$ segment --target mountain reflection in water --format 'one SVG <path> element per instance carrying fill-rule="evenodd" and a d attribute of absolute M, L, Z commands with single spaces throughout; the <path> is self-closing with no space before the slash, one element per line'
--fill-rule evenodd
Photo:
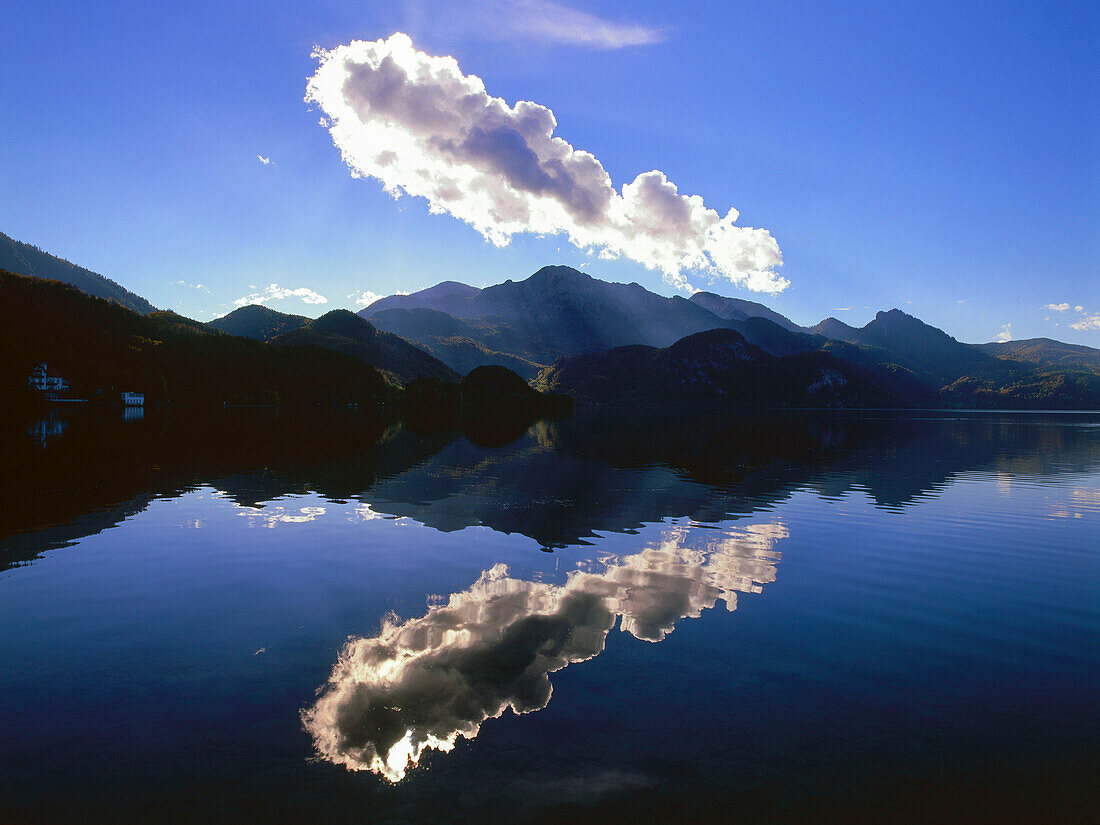
<path fill-rule="evenodd" d="M 354 770 L 370 770 L 399 782 L 427 749 L 450 752 L 458 738 L 475 739 L 483 722 L 510 709 L 518 715 L 546 708 L 553 690 L 548 674 L 599 655 L 614 624 L 642 641 L 661 642 L 682 618 L 695 618 L 722 599 L 731 612 L 737 607 L 737 593 L 759 593 L 763 584 L 775 581 L 776 542 L 788 536 L 785 526 L 778 521 L 719 531 L 688 526 L 669 527 L 657 542 L 630 556 L 602 559 L 602 571 L 573 570 L 563 585 L 510 578 L 503 563 L 486 570 L 474 585 L 418 618 L 401 623 L 389 618 L 377 636 L 348 641 L 319 700 L 301 715 L 321 757 Z"/>
<path fill-rule="evenodd" d="M 65 546 L 115 526 L 162 498 L 174 498 L 209 484 L 267 525 L 316 517 L 318 513 L 282 513 L 275 502 L 289 495 L 315 493 L 336 504 L 355 499 L 377 514 L 405 517 L 445 532 L 477 525 L 530 537 L 547 549 L 589 544 L 602 532 L 629 532 L 673 516 L 711 523 L 769 510 L 802 488 L 833 498 L 864 489 L 880 508 L 905 508 L 945 487 L 956 474 L 975 470 L 1054 475 L 1086 471 L 1100 465 L 1100 448 L 1084 415 L 921 413 L 920 417 L 851 413 L 772 414 L 767 416 L 585 410 L 566 420 L 533 422 L 525 432 L 511 421 L 495 431 L 490 420 L 462 430 L 420 428 L 376 415 L 239 410 L 222 415 L 153 411 L 142 421 L 125 423 L 87 411 L 50 419 L 50 436 L 44 449 L 36 427 L 0 419 L 0 502 L 0 570 L 32 560 L 45 550 Z"/>

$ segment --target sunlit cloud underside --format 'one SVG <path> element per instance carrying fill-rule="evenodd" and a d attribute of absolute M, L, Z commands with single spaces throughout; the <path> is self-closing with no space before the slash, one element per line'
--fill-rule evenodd
<path fill-rule="evenodd" d="M 734 611 L 737 592 L 752 593 L 776 579 L 774 544 L 789 535 L 783 523 L 773 522 L 718 532 L 675 526 L 638 554 L 605 559 L 602 572 L 573 571 L 562 585 L 510 578 L 505 565 L 495 565 L 467 590 L 453 595 L 445 605 L 432 606 L 424 616 L 401 623 L 387 619 L 377 637 L 352 639 L 346 644 L 318 701 L 301 715 L 320 757 L 353 770 L 371 770 L 397 783 L 429 748 L 449 753 L 459 737 L 474 739 L 485 720 L 498 717 L 509 707 L 516 715 L 541 710 L 553 693 L 548 674 L 599 655 L 614 624 L 639 639 L 658 643 L 685 617 L 697 617 L 721 598 Z"/>
<path fill-rule="evenodd" d="M 308 83 L 306 99 L 324 111 L 323 122 L 354 176 L 374 177 L 395 197 L 405 194 L 426 199 L 431 212 L 450 215 L 469 224 L 495 245 L 506 246 L 514 234 L 564 235 L 578 248 L 605 259 L 628 258 L 660 272 L 668 284 L 690 291 L 689 272 L 711 279 L 722 278 L 750 290 L 778 293 L 790 284 L 775 271 L 783 263 L 778 243 L 766 229 L 736 226 L 738 211 L 730 208 L 724 216 L 706 206 L 699 195 L 682 195 L 662 171 L 646 171 L 617 191 L 599 159 L 553 135 L 558 123 L 550 108 L 523 100 L 512 106 L 488 93 L 481 78 L 463 73 L 454 57 L 432 56 L 417 50 L 408 36 L 399 32 L 382 41 L 358 41 L 314 53 L 321 63 Z"/>

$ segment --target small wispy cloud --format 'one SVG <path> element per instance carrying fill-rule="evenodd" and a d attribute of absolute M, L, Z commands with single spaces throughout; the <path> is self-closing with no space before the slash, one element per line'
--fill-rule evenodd
<path fill-rule="evenodd" d="M 180 286 L 191 289 L 202 291 L 208 294 L 211 292 L 203 283 L 190 283 L 183 280 L 172 281 L 172 285 Z"/>
<path fill-rule="evenodd" d="M 489 31 L 511 38 L 529 38 L 555 44 L 572 45 L 598 49 L 617 49 L 655 44 L 667 38 L 663 30 L 636 23 L 611 21 L 591 13 L 548 0 L 511 0 L 511 2 L 490 2 L 485 9 L 486 14 L 491 15 L 495 24 Z"/>
<path fill-rule="evenodd" d="M 1011 329 L 1011 323 L 1002 325 L 1001 330 L 996 336 L 996 341 L 1001 342 L 1009 342 L 1013 340 Z"/>
<path fill-rule="evenodd" d="M 269 157 L 266 157 L 258 154 L 257 158 L 264 166 L 271 165 L 275 162 Z"/>
<path fill-rule="evenodd" d="M 1100 314 L 1087 309 L 1081 304 L 1071 306 L 1068 302 L 1045 304 L 1044 309 L 1065 314 L 1071 310 L 1081 315 L 1075 320 L 1067 324 L 1076 331 L 1100 331 Z M 1044 317 L 1044 321 L 1049 321 L 1050 317 Z"/>
<path fill-rule="evenodd" d="M 327 298 L 313 290 L 305 287 L 293 288 L 283 288 L 273 283 L 264 289 L 234 300 L 234 306 L 241 307 L 256 304 L 261 304 L 292 298 L 296 298 L 307 304 L 324 304 L 328 302 Z"/>
<path fill-rule="evenodd" d="M 850 311 L 854 308 L 851 306 L 844 307 L 834 307 L 829 311 L 838 311 L 843 312 Z"/>

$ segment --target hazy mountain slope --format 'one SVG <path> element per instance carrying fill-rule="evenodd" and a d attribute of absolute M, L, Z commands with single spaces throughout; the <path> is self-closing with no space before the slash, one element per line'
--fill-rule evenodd
<path fill-rule="evenodd" d="M 402 384 L 418 378 L 430 378 L 455 383 L 462 377 L 437 358 L 396 335 L 378 330 L 369 322 L 347 310 L 334 310 L 300 327 L 273 337 L 269 343 L 274 346 L 305 345 L 316 346 L 350 355 L 392 375 Z"/>
<path fill-rule="evenodd" d="M 762 316 L 755 316 L 740 320 L 731 320 L 727 322 L 728 327 L 737 331 L 750 343 L 775 356 L 782 356 L 820 350 L 828 343 L 828 339 L 821 336 L 790 330 Z"/>
<path fill-rule="evenodd" d="M 726 297 L 709 292 L 702 291 L 691 295 L 690 301 L 706 309 L 721 318 L 733 320 L 744 320 L 748 318 L 759 317 L 765 318 L 791 332 L 805 332 L 806 330 L 794 323 L 784 316 L 759 303 L 742 299 Z"/>
<path fill-rule="evenodd" d="M 432 309 L 461 317 L 468 317 L 465 308 L 470 300 L 482 292 L 479 288 L 453 281 L 443 281 L 429 288 L 407 295 L 393 295 L 382 298 L 369 305 L 358 314 L 366 317 L 385 310 L 396 309 Z"/>
<path fill-rule="evenodd" d="M 308 317 L 282 313 L 262 305 L 249 305 L 238 309 L 218 319 L 208 322 L 207 326 L 228 334 L 263 341 L 267 341 L 280 334 L 301 328 L 311 321 Z"/>
<path fill-rule="evenodd" d="M 1100 374 L 1100 349 L 1079 345 L 1068 344 L 1047 338 L 1037 338 L 1006 342 L 997 342 L 975 345 L 981 351 L 996 358 L 1051 367 L 1079 367 Z"/>
<path fill-rule="evenodd" d="M 73 286 L 90 295 L 114 301 L 125 307 L 141 314 L 146 314 L 156 309 L 147 300 L 127 290 L 112 280 L 58 257 L 45 252 L 32 245 L 17 241 L 0 232 L 0 269 L 27 276 L 60 281 Z"/>
<path fill-rule="evenodd" d="M 383 310 L 369 317 L 370 322 L 379 329 L 413 341 L 462 375 L 481 365 L 496 365 L 509 368 L 529 380 L 535 378 L 540 370 L 547 365 L 534 362 L 506 351 L 510 349 L 527 350 L 527 344 L 523 337 L 508 325 L 474 320 L 468 321 L 437 310 L 422 308 L 406 309 L 394 308 Z"/>
<path fill-rule="evenodd" d="M 0 396 L 8 401 L 31 400 L 25 381 L 35 363 L 47 362 L 50 373 L 68 379 L 74 397 L 117 401 L 119 391 L 144 392 L 147 403 L 167 401 L 183 404 L 220 404 L 225 401 L 274 402 L 304 404 L 339 402 L 375 402 L 394 394 L 377 370 L 350 356 L 309 347 L 274 348 L 256 341 L 214 332 L 197 322 L 165 311 L 142 316 L 116 303 L 88 295 L 69 285 L 0 272 Z"/>
<path fill-rule="evenodd" d="M 818 334 L 834 340 L 852 342 L 857 339 L 859 330 L 833 317 L 828 317 L 812 327 L 808 331 L 814 334 Z"/>
<path fill-rule="evenodd" d="M 823 352 L 811 352 L 777 358 L 750 344 L 735 330 L 718 329 L 686 337 L 664 349 L 638 345 L 615 348 L 599 354 L 589 354 L 560 359 L 539 377 L 539 389 L 566 394 L 582 401 L 605 403 L 639 403 L 663 406 L 782 407 L 853 407 L 889 404 L 891 398 L 856 366 Z"/>

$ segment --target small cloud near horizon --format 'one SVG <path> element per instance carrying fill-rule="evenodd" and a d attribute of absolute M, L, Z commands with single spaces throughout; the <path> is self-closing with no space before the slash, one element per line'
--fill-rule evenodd
<path fill-rule="evenodd" d="M 454 57 L 429 55 L 416 49 L 408 35 L 397 33 L 384 40 L 360 41 L 313 53 L 320 63 L 307 88 L 306 101 L 322 109 L 331 137 L 354 177 L 374 177 L 395 200 L 403 194 L 426 199 L 431 214 L 447 214 L 470 225 L 492 244 L 504 248 L 516 234 L 563 235 L 580 251 L 606 260 L 627 258 L 661 273 L 667 284 L 690 293 L 694 288 L 686 273 L 697 273 L 710 283 L 722 278 L 749 290 L 777 294 L 791 283 L 775 271 L 783 264 L 779 245 L 767 229 L 737 226 L 738 210 L 730 208 L 723 214 L 706 206 L 700 195 L 686 195 L 658 169 L 643 172 L 617 190 L 600 160 L 554 134 L 559 122 L 549 108 L 523 99 L 513 106 L 489 94 L 481 78 L 463 73 Z"/>
<path fill-rule="evenodd" d="M 1072 309 L 1075 313 L 1079 313 L 1081 317 L 1069 323 L 1070 328 L 1080 332 L 1091 331 L 1100 331 L 1100 314 L 1085 309 L 1084 305 L 1071 305 L 1067 302 L 1042 305 L 1044 309 L 1061 313 L 1067 313 Z M 1046 316 L 1043 321 L 1051 321 L 1050 317 Z"/>
<path fill-rule="evenodd" d="M 361 291 L 350 293 L 346 297 L 354 302 L 357 306 L 366 307 L 387 296 L 382 294 L 376 293 L 370 290 L 361 290 Z M 391 294 L 394 295 L 408 295 L 408 291 L 398 291 Z"/>
<path fill-rule="evenodd" d="M 327 298 L 311 289 L 303 287 L 289 289 L 280 287 L 276 283 L 272 283 L 264 289 L 236 299 L 232 302 L 237 308 L 257 304 L 262 305 L 272 301 L 284 300 L 290 298 L 297 298 L 307 304 L 324 304 L 328 302 Z"/>
<path fill-rule="evenodd" d="M 202 291 L 208 294 L 211 292 L 203 283 L 189 283 L 183 280 L 177 280 L 172 282 L 172 285 L 180 286 L 191 289 Z"/>
<path fill-rule="evenodd" d="M 996 342 L 1009 342 L 1013 340 L 1011 330 L 1011 323 L 1002 325 L 1001 330 L 996 336 Z"/>
<path fill-rule="evenodd" d="M 1100 331 L 1100 314 L 1094 313 L 1085 313 L 1083 317 L 1079 320 L 1070 324 L 1071 328 L 1077 331 Z M 1077 307 L 1078 311 L 1084 312 L 1083 307 Z"/>
<path fill-rule="evenodd" d="M 848 306 L 846 307 L 834 307 L 829 311 L 838 311 L 842 312 L 851 311 L 854 307 Z"/>

